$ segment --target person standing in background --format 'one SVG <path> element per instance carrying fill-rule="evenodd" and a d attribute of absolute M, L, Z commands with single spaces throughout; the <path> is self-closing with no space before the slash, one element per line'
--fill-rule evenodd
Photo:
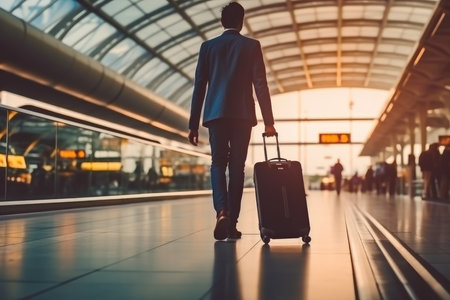
<path fill-rule="evenodd" d="M 337 159 L 337 162 L 333 165 L 332 169 L 332 173 L 334 177 L 336 187 L 337 195 L 340 195 L 341 189 L 342 177 L 342 173 L 344 169 L 341 163 L 340 164 L 340 159 Z"/>

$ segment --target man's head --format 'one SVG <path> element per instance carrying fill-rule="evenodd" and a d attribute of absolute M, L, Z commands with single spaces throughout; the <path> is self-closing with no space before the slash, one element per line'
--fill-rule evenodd
<path fill-rule="evenodd" d="M 221 21 L 224 28 L 234 28 L 240 31 L 242 29 L 244 16 L 244 9 L 239 3 L 235 2 L 230 2 L 229 4 L 222 8 Z"/>

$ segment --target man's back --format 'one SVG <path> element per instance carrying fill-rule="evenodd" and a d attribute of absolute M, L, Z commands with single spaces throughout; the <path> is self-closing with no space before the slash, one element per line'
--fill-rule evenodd
<path fill-rule="evenodd" d="M 203 124 L 207 126 L 208 122 L 221 118 L 232 119 L 238 119 L 247 121 L 252 125 L 256 125 L 255 103 L 253 97 L 252 84 L 254 86 L 263 114 L 267 116 L 271 116 L 270 97 L 267 85 L 264 63 L 259 42 L 241 35 L 236 30 L 226 30 L 222 35 L 207 41 L 202 44 L 199 55 L 199 60 L 196 72 L 196 85 L 194 89 L 193 102 L 194 113 L 199 114 L 199 104 L 203 102 L 203 96 L 207 84 L 208 88 L 205 99 Z"/>

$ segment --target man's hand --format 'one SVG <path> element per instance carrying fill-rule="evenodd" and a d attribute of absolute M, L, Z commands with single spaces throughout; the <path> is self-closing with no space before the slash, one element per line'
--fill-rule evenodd
<path fill-rule="evenodd" d="M 197 146 L 198 144 L 198 130 L 190 130 L 189 133 L 188 137 L 189 141 L 192 145 Z"/>
<path fill-rule="evenodd" d="M 274 126 L 272 125 L 265 125 L 265 133 L 267 137 L 273 136 L 276 135 L 277 132 Z"/>

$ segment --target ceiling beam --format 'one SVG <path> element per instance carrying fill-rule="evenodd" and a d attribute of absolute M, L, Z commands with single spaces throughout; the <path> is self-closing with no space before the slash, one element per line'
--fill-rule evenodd
<path fill-rule="evenodd" d="M 337 87 L 341 87 L 342 83 L 342 22 L 343 16 L 342 18 L 343 8 L 343 0 L 338 0 L 338 5 L 337 10 L 338 8 L 337 25 L 337 43 L 336 47 L 337 49 L 337 53 L 336 78 L 336 83 Z"/>
<path fill-rule="evenodd" d="M 277 75 L 272 65 L 270 60 L 267 59 L 265 52 L 263 52 L 263 57 L 265 64 L 269 70 L 270 73 L 274 80 L 278 90 L 279 90 L 279 93 L 284 93 L 285 91 L 284 87 L 283 86 L 277 77 Z M 255 37 L 255 35 L 250 25 L 246 19 L 244 19 L 244 25 L 246 28 L 250 36 Z"/>
<path fill-rule="evenodd" d="M 306 80 L 309 88 L 313 88 L 310 72 L 309 72 L 306 58 L 299 34 L 299 29 L 296 20 L 294 12 L 294 8 L 293 4 L 291 0 L 287 0 L 287 4 L 292 23 L 292 25 L 296 39 L 297 44 L 300 52 L 300 56 L 305 75 Z"/>
<path fill-rule="evenodd" d="M 369 84 L 370 79 L 372 72 L 375 59 L 378 53 L 378 49 L 380 42 L 381 42 L 384 30 L 388 21 L 388 17 L 390 10 L 392 6 L 393 0 L 388 0 L 386 4 L 386 7 L 383 13 L 383 15 L 374 47 L 370 60 L 368 71 L 364 82 L 364 86 L 367 87 Z"/>

